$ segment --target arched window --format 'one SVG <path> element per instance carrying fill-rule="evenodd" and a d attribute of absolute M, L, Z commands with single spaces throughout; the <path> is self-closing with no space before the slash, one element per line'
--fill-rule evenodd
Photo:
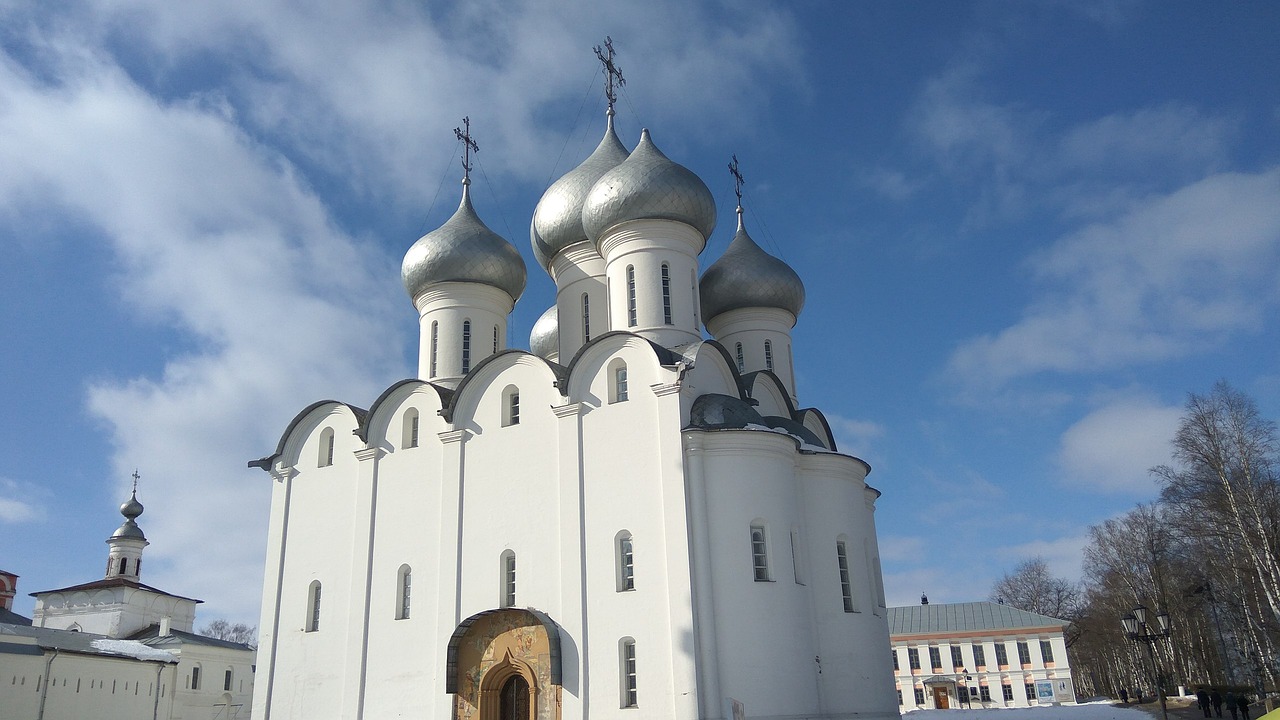
<path fill-rule="evenodd" d="M 508 386 L 503 393 L 504 402 L 503 402 L 502 425 L 505 426 L 518 425 L 520 422 L 520 394 L 518 388 L 514 386 Z"/>
<path fill-rule="evenodd" d="M 515 553 L 511 550 L 505 550 L 501 556 L 501 585 L 500 608 L 515 607 L 516 599 L 516 560 Z"/>
<path fill-rule="evenodd" d="M 417 408 L 410 408 L 404 412 L 402 427 L 402 441 L 401 445 L 402 449 L 413 448 L 418 447 L 419 441 L 419 430 L 420 416 Z"/>
<path fill-rule="evenodd" d="M 664 324 L 668 325 L 672 324 L 671 295 L 671 288 L 669 267 L 665 262 L 661 266 L 661 287 L 662 295 Z"/>
<path fill-rule="evenodd" d="M 438 339 L 438 321 L 433 321 L 431 325 L 430 346 L 430 369 L 429 376 L 433 378 L 437 375 L 437 361 Z"/>
<path fill-rule="evenodd" d="M 770 340 L 765 340 L 764 344 L 765 362 L 766 370 L 773 371 L 774 369 L 774 365 L 772 348 L 772 344 Z"/>
<path fill-rule="evenodd" d="M 333 465 L 335 436 L 333 428 L 325 428 L 322 432 L 320 438 L 318 462 L 318 467 L 327 467 Z"/>
<path fill-rule="evenodd" d="M 769 565 L 766 529 L 762 522 L 752 523 L 750 530 L 751 552 L 754 580 L 758 582 L 767 582 L 771 580 Z"/>
<path fill-rule="evenodd" d="M 633 638 L 625 637 L 619 641 L 619 653 L 620 685 L 621 694 L 620 703 L 622 708 L 631 708 L 638 707 L 637 696 L 637 675 L 635 642 Z"/>
<path fill-rule="evenodd" d="M 224 691 L 229 691 L 232 689 L 233 679 L 233 672 L 232 668 L 227 668 L 224 672 Z"/>
<path fill-rule="evenodd" d="M 410 615 L 411 583 L 411 568 L 407 564 L 401 566 L 397 575 L 397 601 L 396 619 L 408 619 Z"/>
<path fill-rule="evenodd" d="M 589 342 L 591 337 L 590 322 L 590 310 L 589 297 L 587 293 L 583 293 L 581 297 L 582 315 L 582 327 L 584 343 Z"/>
<path fill-rule="evenodd" d="M 700 302 L 696 272 L 696 268 L 690 272 L 690 282 L 693 313 L 693 326 L 695 331 L 699 331 L 700 326 L 699 307 Z"/>
<path fill-rule="evenodd" d="M 617 571 L 616 575 L 617 583 L 618 592 L 634 590 L 634 568 L 633 539 L 629 531 L 623 530 L 616 537 L 615 555 Z"/>
<path fill-rule="evenodd" d="M 471 354 L 471 320 L 464 320 L 462 328 L 462 338 L 461 371 L 464 375 L 470 371 Z"/>
<path fill-rule="evenodd" d="M 743 346 L 741 342 L 735 344 L 736 362 L 739 374 L 745 372 L 744 355 Z"/>
<path fill-rule="evenodd" d="M 320 622 L 321 594 L 321 585 L 320 581 L 316 580 L 311 583 L 309 588 L 306 627 L 306 632 L 313 632 L 318 631 Z"/>
<path fill-rule="evenodd" d="M 200 678 L 201 666 L 198 664 L 192 667 L 191 678 L 191 690 L 197 690 L 200 688 Z"/>
<path fill-rule="evenodd" d="M 836 544 L 838 565 L 844 612 L 849 613 L 856 611 L 852 594 L 847 548 L 845 540 L 838 540 Z"/>
<path fill-rule="evenodd" d="M 119 567 L 118 572 L 122 575 L 127 573 L 128 559 L 122 557 L 119 561 Z"/>
<path fill-rule="evenodd" d="M 497 326 L 495 325 L 493 329 L 493 354 L 497 354 L 499 350 L 499 331 Z"/>
<path fill-rule="evenodd" d="M 628 306 L 628 326 L 633 327 L 637 326 L 637 314 L 636 291 L 635 272 L 633 266 L 627 266 L 626 273 Z"/>
<path fill-rule="evenodd" d="M 609 402 L 614 403 L 627 401 L 629 397 L 627 365 L 619 359 L 610 364 L 611 378 L 611 385 L 609 389 Z"/>

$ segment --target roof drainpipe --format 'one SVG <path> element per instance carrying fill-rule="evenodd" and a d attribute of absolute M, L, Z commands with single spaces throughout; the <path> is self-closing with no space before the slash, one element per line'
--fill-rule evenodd
<path fill-rule="evenodd" d="M 159 720 L 158 711 L 161 683 L 161 673 L 165 667 L 165 663 L 157 663 L 157 672 L 153 697 L 153 720 Z"/>
<path fill-rule="evenodd" d="M 43 720 L 45 709 L 48 689 L 50 682 L 50 672 L 53 661 L 57 658 L 59 651 L 57 648 L 53 648 L 53 654 L 49 656 L 46 660 L 43 685 L 41 689 L 41 693 L 37 717 L 37 720 Z"/>

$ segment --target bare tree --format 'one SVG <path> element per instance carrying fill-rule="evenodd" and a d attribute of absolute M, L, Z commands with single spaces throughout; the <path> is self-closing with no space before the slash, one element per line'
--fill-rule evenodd
<path fill-rule="evenodd" d="M 256 647 L 258 634 L 256 626 L 249 626 L 243 623 L 232 624 L 223 619 L 217 619 L 207 624 L 200 630 L 200 634 L 212 638 L 251 645 Z"/>
<path fill-rule="evenodd" d="M 1043 558 L 1036 557 L 1020 563 L 1012 572 L 1005 575 L 993 586 L 990 595 L 991 601 L 1004 602 L 1020 609 L 1060 619 L 1074 620 L 1081 608 L 1081 595 L 1079 586 L 1065 579 L 1053 576 Z"/>

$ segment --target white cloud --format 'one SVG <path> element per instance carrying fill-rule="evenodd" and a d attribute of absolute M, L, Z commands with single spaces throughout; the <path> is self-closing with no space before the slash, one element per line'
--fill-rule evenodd
<path fill-rule="evenodd" d="M 1016 565 L 1029 559 L 1038 557 L 1044 560 L 1053 576 L 1067 579 L 1072 582 L 1079 582 L 1082 576 L 1082 557 L 1083 549 L 1089 542 L 1088 534 L 1065 536 L 1050 540 L 1035 540 L 1017 545 L 996 549 L 992 553 L 1008 561 L 1009 567 L 1005 572 L 1011 572 Z"/>
<path fill-rule="evenodd" d="M 1061 437 L 1057 460 L 1064 474 L 1064 483 L 1086 492 L 1127 493 L 1149 497 L 1155 494 L 1158 485 L 1148 471 L 1151 467 L 1170 462 L 1170 446 L 1183 409 L 1140 398 L 1127 398 L 1114 401 L 1094 410 L 1067 429 Z"/>
<path fill-rule="evenodd" d="M 927 548 L 925 538 L 918 536 L 881 535 L 877 541 L 882 561 L 889 562 L 905 562 L 918 561 L 926 557 Z"/>
<path fill-rule="evenodd" d="M 1224 173 L 1213 175 L 1168 194 L 1148 197 L 1111 221 L 1095 223 L 1061 238 L 1028 262 L 1041 287 L 1041 293 L 1013 326 L 964 342 L 950 358 L 949 371 L 970 386 L 989 387 L 1042 372 L 1087 372 L 1147 363 L 1185 355 L 1222 343 L 1236 333 L 1257 330 L 1280 300 L 1280 168 L 1258 173 Z"/>
<path fill-rule="evenodd" d="M 870 462 L 875 453 L 875 442 L 884 436 L 885 430 L 883 426 L 872 421 L 853 419 L 830 413 L 826 418 L 836 441 L 837 446 L 841 452 L 854 455 Z"/>
<path fill-rule="evenodd" d="M 0 523 L 16 524 L 41 519 L 44 515 L 43 508 L 31 497 L 37 494 L 36 489 L 31 485 L 0 477 Z"/>

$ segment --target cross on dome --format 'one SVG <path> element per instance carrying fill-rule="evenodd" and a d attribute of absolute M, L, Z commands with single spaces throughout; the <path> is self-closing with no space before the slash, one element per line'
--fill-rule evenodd
<path fill-rule="evenodd" d="M 605 93 L 608 103 L 608 115 L 613 116 L 617 95 L 617 89 L 625 86 L 625 80 L 620 69 L 614 62 L 615 53 L 610 35 L 606 37 L 603 47 L 595 45 L 594 50 L 603 66 L 602 70 L 606 77 Z"/>
<path fill-rule="evenodd" d="M 464 116 L 462 127 L 455 127 L 454 131 L 456 138 L 464 144 L 464 153 L 462 157 L 462 163 L 464 170 L 464 176 L 463 185 L 470 185 L 469 174 L 473 166 L 470 156 L 472 152 L 478 153 L 479 149 L 478 145 L 471 135 L 469 127 L 470 125 L 469 116 Z"/>

